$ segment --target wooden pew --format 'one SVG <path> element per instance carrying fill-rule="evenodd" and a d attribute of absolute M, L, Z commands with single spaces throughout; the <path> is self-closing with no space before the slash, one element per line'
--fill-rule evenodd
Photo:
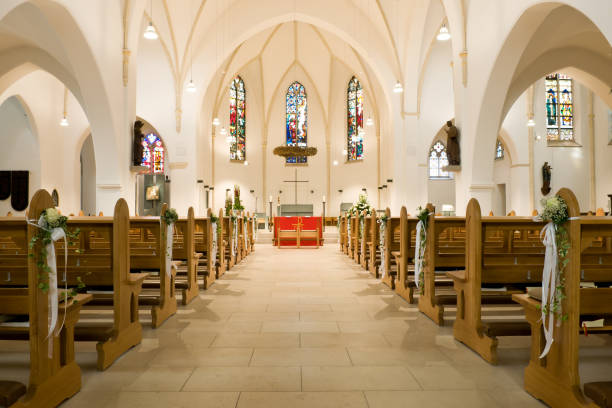
<path fill-rule="evenodd" d="M 226 268 L 222 270 L 221 276 L 226 270 L 230 269 L 235 265 L 236 261 L 236 254 L 232 254 L 232 249 L 234 245 L 234 239 L 233 232 L 234 226 L 230 216 L 224 216 L 220 219 L 223 223 L 223 228 L 224 252 L 224 256 Z"/>
<path fill-rule="evenodd" d="M 400 221 L 399 217 L 391 217 L 390 210 L 388 207 L 385 212 L 387 219 L 384 242 L 385 242 L 384 248 L 385 256 L 385 271 L 381 273 L 381 281 L 392 289 L 395 289 L 396 284 L 395 280 L 398 272 L 397 258 L 395 257 L 399 255 L 400 243 Z"/>
<path fill-rule="evenodd" d="M 552 345 L 549 352 L 544 358 L 540 358 L 545 342 L 543 335 L 541 316 L 541 302 L 526 294 L 514 295 L 513 299 L 524 307 L 526 316 L 531 328 L 531 351 L 529 364 L 525 370 L 524 386 L 527 392 L 551 406 L 576 407 L 592 407 L 599 406 L 587 400 L 586 395 L 601 403 L 606 391 L 609 405 L 609 394 L 612 389 L 612 383 L 585 384 L 582 392 L 579 371 L 579 336 L 581 332 L 581 322 L 604 318 L 604 327 L 587 329 L 589 334 L 612 334 L 612 287 L 581 288 L 580 281 L 588 281 L 593 277 L 601 281 L 607 281 L 605 286 L 609 286 L 612 276 L 612 253 L 610 246 L 612 239 L 612 220 L 606 217 L 588 216 L 577 218 L 580 214 L 577 200 L 570 190 L 562 189 L 558 194 L 566 200 L 571 218 L 566 224 L 570 246 L 568 254 L 569 262 L 565 270 L 565 298 L 561 303 L 562 311 L 568 318 L 559 325 L 555 325 Z"/>
<path fill-rule="evenodd" d="M 227 268 L 227 263 L 228 261 L 225 256 L 227 243 L 224 238 L 224 229 L 225 227 L 224 222 L 223 209 L 220 208 L 216 225 L 217 225 L 217 248 L 215 268 L 216 272 L 215 279 L 219 279 L 223 274 Z M 212 215 L 212 211 L 210 214 Z"/>
<path fill-rule="evenodd" d="M 402 207 L 400 212 L 399 227 L 399 251 L 395 251 L 393 255 L 397 266 L 397 275 L 394 289 L 396 293 L 410 303 L 414 303 L 415 282 L 414 281 L 414 266 L 415 250 L 417 218 L 408 216 L 406 208 Z"/>
<path fill-rule="evenodd" d="M 456 294 L 452 288 L 452 281 L 443 278 L 435 270 L 448 270 L 456 269 L 460 270 L 465 268 L 465 217 L 439 217 L 430 212 L 426 234 L 425 263 L 422 273 L 423 279 L 423 285 L 420 289 L 418 304 L 419 310 L 439 325 L 444 325 L 444 305 L 456 305 Z"/>
<path fill-rule="evenodd" d="M 167 251 L 165 239 L 169 227 L 160 217 L 144 216 L 130 217 L 130 266 L 133 271 L 156 271 L 159 275 L 152 279 L 148 279 L 142 287 L 150 289 L 142 292 L 138 304 L 152 306 L 152 327 L 157 328 L 177 311 L 177 302 L 175 288 L 176 265 L 172 262 L 169 273 L 166 272 L 166 255 Z M 162 207 L 162 215 L 168 209 L 166 203 Z"/>
<path fill-rule="evenodd" d="M 342 215 L 340 216 L 339 229 L 339 241 L 340 249 L 343 253 L 347 254 L 348 252 L 348 240 L 347 223 L 347 219 L 346 215 Z"/>
<path fill-rule="evenodd" d="M 544 248 L 539 238 L 539 232 L 546 224 L 534 221 L 532 217 L 481 217 L 480 205 L 473 198 L 468 205 L 466 216 L 465 270 L 446 273 L 453 279 L 457 298 L 457 314 L 453 329 L 454 337 L 482 356 L 487 361 L 495 365 L 498 361 L 497 352 L 498 336 L 529 335 L 529 326 L 525 320 L 483 321 L 482 312 L 483 285 L 497 285 L 507 289 L 488 293 L 486 297 L 495 296 L 507 297 L 517 293 L 524 293 L 527 286 L 537 286 L 541 284 L 544 255 Z"/>
<path fill-rule="evenodd" d="M 215 254 L 214 259 L 211 255 L 213 251 L 213 226 L 211 220 L 212 211 L 208 208 L 207 217 L 198 217 L 194 219 L 195 229 L 195 244 L 194 249 L 197 256 L 197 275 L 203 276 L 203 288 L 207 289 L 215 282 L 218 271 L 217 266 L 219 263 L 219 253 Z M 219 241 L 217 237 L 217 246 Z M 218 248 L 215 249 L 218 252 Z"/>
<path fill-rule="evenodd" d="M 55 243 L 58 272 L 66 270 L 66 282 L 69 287 L 77 287 L 81 281 L 93 294 L 91 305 L 98 304 L 112 305 L 113 319 L 97 321 L 88 317 L 89 323 L 78 323 L 74 336 L 77 341 L 95 341 L 98 355 L 97 368 L 103 371 L 130 348 L 140 343 L 142 338 L 142 329 L 138 317 L 138 297 L 147 274 L 130 274 L 128 238 L 129 224 L 129 210 L 126 201 L 121 198 L 116 204 L 113 217 L 70 217 L 67 222 L 69 229 L 81 231 L 78 240 L 73 241 L 74 245 L 68 247 L 68 265 L 64 268 L 64 242 L 59 241 Z M 11 280 L 6 280 L 4 284 L 17 287 L 27 285 L 27 275 L 23 275 L 23 268 L 14 268 Z M 2 226 L 1 233 L 5 238 L 9 233 L 16 237 L 13 243 L 16 246 L 24 241 L 18 234 L 27 230 L 24 219 L 21 231 L 15 228 L 7 230 Z M 26 246 L 17 252 L 23 254 L 28 251 Z M 0 263 L 4 264 L 5 255 L 0 254 Z M 22 266 L 28 263 L 24 257 L 20 262 Z M 27 333 L 22 333 L 22 341 L 27 339 Z M 14 255 L 11 260 L 19 259 Z"/>
<path fill-rule="evenodd" d="M 367 216 L 364 211 L 363 218 L 363 227 L 361 231 L 360 242 L 360 254 L 359 263 L 365 270 L 369 270 L 370 252 L 372 240 L 373 239 L 371 226 L 372 220 L 372 216 Z"/>
<path fill-rule="evenodd" d="M 173 242 L 173 250 L 172 255 L 173 259 L 180 262 L 177 267 L 175 287 L 182 291 L 182 304 L 186 305 L 199 295 L 198 271 L 197 270 L 201 254 L 196 252 L 195 245 L 196 238 L 194 209 L 190 207 L 186 218 L 180 218 L 175 224 Z"/>
<path fill-rule="evenodd" d="M 379 278 L 378 268 L 380 264 L 380 249 L 379 245 L 380 241 L 380 231 L 378 219 L 377 215 L 375 211 L 373 211 L 370 217 L 369 226 L 369 239 L 366 243 L 367 247 L 366 249 L 367 253 L 367 269 L 375 278 Z"/>
<path fill-rule="evenodd" d="M 0 287 L 0 314 L 19 315 L 29 315 L 29 323 L 27 328 L 30 350 L 30 377 L 27 389 L 18 383 L 11 381 L 0 381 L 0 388 L 7 392 L 0 396 L 11 408 L 20 408 L 31 407 L 50 408 L 55 407 L 78 392 L 81 387 L 81 371 L 74 359 L 74 328 L 78 320 L 81 307 L 91 300 L 91 295 L 81 294 L 59 304 L 58 321 L 64 321 L 61 331 L 47 338 L 48 326 L 48 294 L 39 289 L 39 272 L 35 259 L 27 258 L 27 288 Z M 42 211 L 53 206 L 52 198 L 46 190 L 39 190 L 33 197 L 29 207 L 29 213 L 37 220 Z M 26 235 L 27 243 L 37 232 L 36 228 L 28 224 Z M 9 327 L 5 324 L 0 329 L 3 333 L 14 331 L 24 331 L 22 327 Z M 38 253 L 41 243 L 36 243 L 29 253 Z M 48 347 L 50 340 L 53 345 L 51 356 L 49 358 Z"/>
<path fill-rule="evenodd" d="M 247 253 L 249 254 L 254 251 L 255 251 L 255 230 L 257 227 L 256 223 L 256 219 L 254 215 L 252 216 L 248 215 L 247 232 Z"/>
<path fill-rule="evenodd" d="M 360 228 L 359 223 L 359 215 L 352 215 L 350 218 L 350 223 L 349 227 L 351 228 L 350 241 L 350 248 L 349 255 L 355 262 L 359 263 L 360 247 L 359 242 L 360 238 L 359 229 Z"/>

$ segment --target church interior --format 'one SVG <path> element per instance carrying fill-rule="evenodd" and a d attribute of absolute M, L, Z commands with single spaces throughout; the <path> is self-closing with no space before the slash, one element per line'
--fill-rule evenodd
<path fill-rule="evenodd" d="M 0 407 L 339 407 L 612 407 L 612 36 L 612 1 L 602 0 L 4 0 L 0 2 L 0 394 Z"/>

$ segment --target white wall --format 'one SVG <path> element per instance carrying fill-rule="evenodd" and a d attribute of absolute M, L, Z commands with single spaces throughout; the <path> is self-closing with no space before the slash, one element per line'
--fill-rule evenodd
<path fill-rule="evenodd" d="M 89 126 L 86 116 L 72 94 L 68 93 L 67 116 L 70 125 L 66 127 L 58 126 L 63 114 L 64 94 L 64 85 L 51 75 L 41 70 L 36 70 L 24 76 L 15 82 L 0 95 L 0 101 L 18 94 L 29 110 L 31 115 L 30 125 L 24 120 L 12 122 L 14 133 L 3 133 L 2 137 L 8 140 L 33 131 L 38 141 L 38 147 L 34 156 L 28 148 L 31 144 L 23 145 L 11 153 L 10 158 L 11 166 L 16 169 L 26 166 L 39 166 L 32 185 L 50 191 L 57 189 L 59 196 L 59 208 L 64 214 L 78 213 L 81 208 L 80 189 L 80 151 L 83 138 L 89 134 Z M 30 189 L 30 199 L 35 190 Z"/>
<path fill-rule="evenodd" d="M 30 172 L 29 181 L 29 198 L 40 188 L 40 157 L 38 141 L 30 125 L 30 121 L 28 116 L 18 97 L 13 96 L 4 101 L 0 107 L 0 122 L 3 126 L 0 130 L 0 145 L 3 147 L 0 150 L 0 170 L 27 170 Z M 9 211 L 15 214 L 23 214 L 23 212 L 17 212 L 11 206 L 11 196 L 7 199 L 0 202 L 0 215 L 5 215 Z"/>

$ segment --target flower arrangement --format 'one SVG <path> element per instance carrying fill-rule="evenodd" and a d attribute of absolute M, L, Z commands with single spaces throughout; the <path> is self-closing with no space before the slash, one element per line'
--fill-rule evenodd
<path fill-rule="evenodd" d="M 424 255 L 426 247 L 426 232 L 428 223 L 428 219 L 430 212 L 428 208 L 423 208 L 419 206 L 417 210 L 417 218 L 421 225 L 417 228 L 418 234 L 418 244 L 415 253 L 415 277 L 422 296 L 424 293 L 424 277 L 423 270 L 426 265 L 426 261 Z"/>
<path fill-rule="evenodd" d="M 363 193 L 359 195 L 358 201 L 346 212 L 350 216 L 358 215 L 362 220 L 363 216 L 363 212 L 365 211 L 366 215 L 371 215 L 374 211 L 373 207 L 369 204 L 368 200 L 367 195 Z"/>
<path fill-rule="evenodd" d="M 177 222 L 179 217 L 175 209 L 169 207 L 161 217 L 164 222 L 168 225 L 169 225 L 173 224 Z"/>
<path fill-rule="evenodd" d="M 542 199 L 541 203 L 543 207 L 541 214 L 539 217 L 542 221 L 548 222 L 552 222 L 554 226 L 556 247 L 558 259 L 555 291 L 551 294 L 549 303 L 543 306 L 542 310 L 546 314 L 552 314 L 560 317 L 562 321 L 567 320 L 567 314 L 562 314 L 561 305 L 562 300 L 565 299 L 565 278 L 564 274 L 569 261 L 568 255 L 570 247 L 567 230 L 564 225 L 569 219 L 568 207 L 565 201 L 560 196 L 556 196 L 546 199 Z"/>
<path fill-rule="evenodd" d="M 228 196 L 225 201 L 225 207 L 224 205 L 225 211 L 225 216 L 230 216 L 232 212 L 232 209 L 233 205 L 231 197 Z"/>
<path fill-rule="evenodd" d="M 244 209 L 244 207 L 241 202 L 240 197 L 240 188 L 237 184 L 234 187 L 234 196 L 233 209 L 239 211 L 245 210 Z"/>
<path fill-rule="evenodd" d="M 218 217 L 213 214 L 211 214 L 210 217 L 210 221 L 213 223 L 217 223 L 219 219 Z"/>
<path fill-rule="evenodd" d="M 67 217 L 60 214 L 58 210 L 52 207 L 43 210 L 37 224 L 37 233 L 30 239 L 29 248 L 33 249 L 37 243 L 40 243 L 39 250 L 37 254 L 31 252 L 29 256 L 36 259 L 36 264 L 39 271 L 39 282 L 38 287 L 46 294 L 49 290 L 49 274 L 54 272 L 48 264 L 47 259 L 50 251 L 54 251 L 54 247 L 51 245 L 55 240 L 59 239 L 58 232 L 60 230 L 66 235 L 68 246 L 74 246 L 75 242 L 78 238 L 81 232 L 78 228 L 71 232 L 67 226 Z M 63 294 L 64 299 L 75 296 L 78 290 L 83 289 L 85 286 L 80 277 L 77 277 L 77 288 L 73 288 Z"/>

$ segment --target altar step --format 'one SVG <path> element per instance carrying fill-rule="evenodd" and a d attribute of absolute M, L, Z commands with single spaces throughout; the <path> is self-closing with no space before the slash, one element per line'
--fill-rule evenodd
<path fill-rule="evenodd" d="M 336 244 L 339 242 L 339 238 L 338 231 L 336 227 L 331 227 L 327 226 L 323 234 L 325 244 Z M 265 230 L 259 230 L 257 233 L 256 244 L 271 244 L 273 241 L 273 232 Z"/>

